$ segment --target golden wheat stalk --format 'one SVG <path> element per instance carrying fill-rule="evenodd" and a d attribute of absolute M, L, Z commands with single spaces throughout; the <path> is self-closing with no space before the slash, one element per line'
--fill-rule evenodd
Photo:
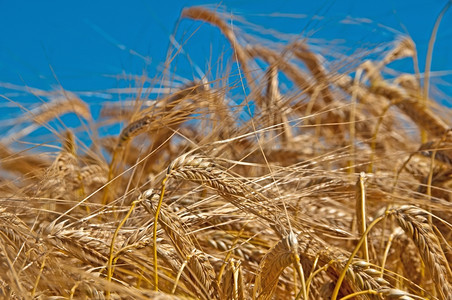
<path fill-rule="evenodd" d="M 355 204 L 356 211 L 358 230 L 359 235 L 362 236 L 366 230 L 367 225 L 366 202 L 366 193 L 365 186 L 366 174 L 363 172 L 361 172 L 357 181 L 356 186 Z M 362 250 L 365 261 L 369 262 L 369 253 L 368 246 L 367 237 L 365 237 L 363 244 Z"/>

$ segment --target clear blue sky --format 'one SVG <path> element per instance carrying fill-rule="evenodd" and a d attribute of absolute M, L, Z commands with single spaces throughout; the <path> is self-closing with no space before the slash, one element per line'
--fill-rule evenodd
<path fill-rule="evenodd" d="M 174 0 L 152 1 L 137 0 L 123 1 L 40 1 L 0 0 L 0 83 L 11 83 L 46 89 L 56 86 L 57 82 L 49 66 L 51 65 L 58 79 L 66 89 L 83 91 L 108 89 L 117 86 L 117 80 L 102 76 L 126 73 L 141 74 L 145 69 L 152 78 L 165 57 L 170 35 L 173 31 L 182 9 L 187 6 L 216 3 L 211 1 L 178 1 Z M 352 47 L 358 47 L 362 37 L 387 42 L 391 39 L 390 31 L 385 29 L 375 32 L 379 23 L 400 32 L 408 32 L 417 44 L 422 70 L 425 59 L 428 40 L 436 18 L 446 1 L 433 0 L 391 1 L 387 0 L 371 1 L 295 1 L 291 0 L 263 1 L 225 0 L 220 3 L 228 10 L 266 27 L 275 27 L 282 32 L 299 33 L 307 29 L 311 31 L 313 37 L 325 38 L 346 37 L 352 40 Z M 452 9 L 446 13 L 439 29 L 432 67 L 433 71 L 452 71 Z M 348 17 L 367 18 L 373 21 L 372 25 L 354 26 L 338 26 L 338 21 Z M 290 19 L 262 17 L 273 13 L 306 14 L 308 18 Z M 210 56 L 208 46 L 204 53 L 192 54 L 202 67 L 206 64 L 202 57 Z M 206 40 L 214 38 L 214 31 L 206 31 L 203 38 L 198 32 L 196 38 Z M 324 16 L 323 21 L 309 22 L 313 15 Z M 450 75 L 441 78 L 451 84 L 452 80 Z M 0 87 L 0 93 L 11 92 Z M 180 26 L 190 26 L 188 20 Z M 444 87 L 447 92 L 452 89 Z"/>

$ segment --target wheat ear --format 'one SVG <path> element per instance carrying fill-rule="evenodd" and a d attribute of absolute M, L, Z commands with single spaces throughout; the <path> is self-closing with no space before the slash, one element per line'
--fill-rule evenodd
<path fill-rule="evenodd" d="M 195 248 L 190 241 L 186 236 L 182 226 L 176 216 L 171 215 L 164 210 L 160 210 L 156 220 L 168 236 L 173 244 L 176 251 L 181 260 L 185 260 L 183 266 L 187 265 L 189 274 L 196 280 L 194 287 L 198 295 L 206 299 L 216 299 L 218 296 L 218 288 L 216 279 L 216 275 L 214 270 L 204 253 Z M 160 201 L 161 197 L 152 190 L 144 191 L 144 196 L 150 205 L 149 211 L 157 217 L 157 209 L 152 205 L 152 201 L 159 199 L 160 209 L 164 206 Z M 180 272 L 182 272 L 182 267 Z"/>
<path fill-rule="evenodd" d="M 71 112 L 72 112 L 82 117 L 87 120 L 91 119 L 91 114 L 88 105 L 79 98 L 79 97 L 72 93 L 67 91 L 63 91 L 63 95 L 58 96 L 50 102 L 41 105 L 36 113 L 33 113 L 33 121 L 39 124 L 43 124 L 53 119 L 58 116 Z"/>
<path fill-rule="evenodd" d="M 191 18 L 191 19 L 204 21 L 218 27 L 224 35 L 228 40 L 235 54 L 235 57 L 240 64 L 248 84 L 251 90 L 254 90 L 255 85 L 248 67 L 248 56 L 239 43 L 235 34 L 231 27 L 214 12 L 201 7 L 193 7 L 189 8 L 185 8 L 182 13 L 182 17 Z"/>
<path fill-rule="evenodd" d="M 394 216 L 400 226 L 412 239 L 418 248 L 421 257 L 434 279 L 436 290 L 443 300 L 452 300 L 452 287 L 451 283 L 452 277 L 452 272 L 443 252 L 440 242 L 433 229 L 432 225 L 428 220 L 428 214 L 425 210 L 412 206 L 406 206 L 395 211 Z"/>
<path fill-rule="evenodd" d="M 146 114 L 145 116 L 131 123 L 122 130 L 120 134 L 118 139 L 117 146 L 114 148 L 112 158 L 109 167 L 107 181 L 108 182 L 113 179 L 114 174 L 114 170 L 116 166 L 116 163 L 122 154 L 126 145 L 130 140 L 132 138 L 148 130 L 152 122 L 152 118 Z M 110 199 L 110 194 L 109 185 L 106 185 L 104 189 L 102 200 L 102 204 L 105 205 L 109 203 Z"/>
<path fill-rule="evenodd" d="M 325 69 L 317 55 L 310 51 L 308 46 L 305 43 L 299 42 L 294 44 L 293 52 L 296 57 L 304 62 L 317 82 L 320 86 L 320 92 L 326 104 L 330 104 L 333 103 L 334 99 L 328 86 L 329 81 L 327 77 Z"/>
<path fill-rule="evenodd" d="M 298 254 L 298 243 L 297 236 L 292 232 L 280 240 L 274 247 L 270 249 L 264 257 L 259 267 L 259 271 L 256 278 L 253 293 L 253 299 L 270 299 L 272 298 L 278 283 L 279 278 L 284 269 L 291 264 L 295 264 L 299 269 L 299 262 L 300 260 Z M 302 293 L 305 299 L 307 299 L 306 290 L 306 286 L 302 270 L 299 275 L 303 276 L 302 281 Z"/>
<path fill-rule="evenodd" d="M 398 87 L 385 82 L 384 80 L 378 80 L 380 81 L 374 82 L 370 89 L 374 93 L 385 97 L 392 100 L 399 109 L 404 113 L 416 124 L 422 129 L 435 137 L 441 137 L 449 130 L 449 126 L 439 117 L 431 111 L 424 105 L 415 99 L 410 98 L 405 92 L 405 91 Z"/>

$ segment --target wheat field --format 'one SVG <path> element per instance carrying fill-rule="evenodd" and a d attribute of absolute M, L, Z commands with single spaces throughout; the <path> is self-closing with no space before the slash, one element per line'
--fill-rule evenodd
<path fill-rule="evenodd" d="M 241 30 L 239 17 L 232 28 L 229 13 L 202 7 L 185 8 L 180 17 L 197 25 L 217 28 L 230 46 L 230 51 L 218 54 L 219 67 L 198 71 L 206 76 L 179 81 L 171 70 L 172 62 L 183 54 L 175 47 L 169 49 L 162 76 L 152 84 L 165 91 L 153 100 L 142 84 L 148 78 L 141 78 L 134 88 L 143 90 L 142 96 L 118 102 L 103 102 L 99 117 L 95 118 L 89 103 L 76 93 L 61 88 L 50 92 L 29 89 L 30 97 L 40 98 L 40 104 L 33 108 L 20 105 L 2 94 L 2 102 L 12 102 L 23 111 L 22 117 L 1 122 L 13 124 L 14 130 L 3 131 L 0 147 L 0 297 L 6 299 L 400 299 L 452 299 L 452 110 L 437 103 L 430 92 L 428 73 L 419 74 L 416 46 L 408 36 L 400 36 L 373 49 L 363 49 L 347 56 L 332 47 L 321 47 L 307 37 L 270 39 Z M 390 67 L 397 60 L 410 61 L 415 71 L 409 74 Z M 72 115 L 80 125 L 73 127 L 65 126 L 65 117 Z M 101 128 L 120 126 L 119 134 L 106 134 Z"/>

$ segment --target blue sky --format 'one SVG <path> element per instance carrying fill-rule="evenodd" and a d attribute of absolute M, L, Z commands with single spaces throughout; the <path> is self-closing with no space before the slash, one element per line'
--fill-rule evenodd
<path fill-rule="evenodd" d="M 145 69 L 150 78 L 158 73 L 159 67 L 164 60 L 169 43 L 169 35 L 173 32 L 182 9 L 187 6 L 222 3 L 226 10 L 266 27 L 273 27 L 286 33 L 301 33 L 309 31 L 313 38 L 346 38 L 350 40 L 349 47 L 360 47 L 360 41 L 367 40 L 388 42 L 395 36 L 394 32 L 409 33 L 417 45 L 422 71 L 427 49 L 427 45 L 436 17 L 447 2 L 437 0 L 391 1 L 387 0 L 371 1 L 304 1 L 282 0 L 274 1 L 234 0 L 218 2 L 206 1 L 103 1 L 12 1 L 0 0 L 0 84 L 10 83 L 49 90 L 61 83 L 67 90 L 84 91 L 105 90 L 122 84 L 112 76 L 122 74 L 142 74 Z M 452 71 L 452 9 L 446 13 L 439 29 L 432 67 L 433 71 Z M 201 46 L 191 54 L 200 66 L 205 66 L 211 53 L 208 44 L 217 39 L 217 30 L 204 28 L 194 36 Z M 349 17 L 371 19 L 371 24 L 345 26 L 338 21 Z M 192 32 L 201 24 L 183 20 L 178 31 L 181 36 L 187 32 Z M 443 90 L 449 93 L 452 89 L 446 83 L 452 83 L 451 75 L 435 80 L 441 84 Z M 275 13 L 306 15 L 306 17 L 288 19 L 268 16 Z M 189 71 L 182 68 L 179 75 L 190 77 Z M 0 87 L 0 94 L 6 94 L 12 91 Z M 314 15 L 321 16 L 321 20 L 312 21 Z"/>

